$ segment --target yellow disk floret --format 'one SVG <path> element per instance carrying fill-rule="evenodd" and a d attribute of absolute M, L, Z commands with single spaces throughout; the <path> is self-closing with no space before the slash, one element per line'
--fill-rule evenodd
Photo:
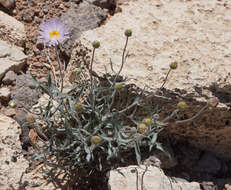
<path fill-rule="evenodd" d="M 185 110 L 187 106 L 186 102 L 182 101 L 177 104 L 177 108 L 180 110 Z"/>
<path fill-rule="evenodd" d="M 101 141 L 101 138 L 98 136 L 92 136 L 92 140 L 91 138 L 92 142 L 92 143 L 97 144 Z"/>
<path fill-rule="evenodd" d="M 152 124 L 152 120 L 149 118 L 144 118 L 143 121 L 143 123 L 147 125 L 148 126 L 150 126 Z"/>
<path fill-rule="evenodd" d="M 9 103 L 9 107 L 14 108 L 16 107 L 16 102 L 13 100 L 12 99 Z"/>
<path fill-rule="evenodd" d="M 55 38 L 56 40 L 59 39 L 59 32 L 54 30 L 55 31 L 50 32 L 49 35 L 50 38 Z"/>
<path fill-rule="evenodd" d="M 79 103 L 75 104 L 75 110 L 78 111 L 82 111 L 83 109 L 83 105 L 80 101 Z"/>
<path fill-rule="evenodd" d="M 170 64 L 170 68 L 174 70 L 175 69 L 177 68 L 178 64 L 177 62 L 173 62 Z"/>
<path fill-rule="evenodd" d="M 140 124 L 139 124 L 138 128 L 138 132 L 143 133 L 145 133 L 146 132 L 148 127 L 143 123 L 142 123 Z"/>
<path fill-rule="evenodd" d="M 121 89 L 124 85 L 124 83 L 120 82 L 118 83 L 116 83 L 115 86 L 116 89 Z"/>

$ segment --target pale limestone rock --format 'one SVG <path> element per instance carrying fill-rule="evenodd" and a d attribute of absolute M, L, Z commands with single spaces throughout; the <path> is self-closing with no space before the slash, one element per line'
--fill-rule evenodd
<path fill-rule="evenodd" d="M 23 156 L 19 137 L 21 129 L 17 122 L 10 118 L 1 114 L 0 115 L 0 190 L 23 189 L 37 190 L 51 190 L 60 189 L 50 182 L 46 181 L 45 177 L 41 171 L 41 166 L 27 173 L 26 170 L 29 166 L 29 163 Z M 13 162 L 12 156 L 16 157 Z"/>
<path fill-rule="evenodd" d="M 23 46 L 24 43 L 26 38 L 26 33 L 24 25 L 20 22 L 18 21 L 14 18 L 1 11 L 0 12 L 0 40 L 5 40 L 13 44 L 17 44 L 18 45 Z"/>
<path fill-rule="evenodd" d="M 1 114 L 0 115 L 0 189 L 18 189 L 19 187 L 20 178 L 25 171 L 29 164 L 23 157 L 20 153 L 21 151 L 21 147 L 19 138 L 20 132 L 20 128 L 18 124 L 13 120 Z M 11 160 L 12 156 L 17 156 L 17 162 L 12 162 Z"/>
<path fill-rule="evenodd" d="M 3 84 L 8 85 L 9 85 L 13 83 L 14 84 L 16 80 L 17 76 L 17 74 L 16 73 L 12 71 L 8 71 L 5 76 L 2 80 Z"/>
<path fill-rule="evenodd" d="M 180 180 L 176 179 L 172 180 L 170 177 L 166 176 L 162 170 L 156 167 L 151 167 L 153 166 L 148 167 L 146 172 L 145 169 L 146 169 L 144 165 L 139 166 L 141 167 L 136 166 L 132 166 L 121 168 L 119 168 L 115 170 L 110 171 L 109 175 L 109 189 L 112 190 L 116 190 L 120 189 L 127 190 L 135 189 L 154 190 L 173 190 L 171 189 L 178 190 L 200 190 L 200 184 L 196 182 L 188 182 L 184 180 Z M 142 185 L 143 183 L 143 187 L 142 189 Z M 143 175 L 143 180 L 142 178 Z"/>
<path fill-rule="evenodd" d="M 24 51 L 20 48 L 16 46 L 9 45 L 9 44 L 5 42 L 0 40 L 0 80 L 2 79 L 7 71 L 12 70 L 15 72 L 19 72 L 25 64 L 25 59 L 28 57 L 22 52 Z"/>
<path fill-rule="evenodd" d="M 147 0 L 134 0 L 122 5 L 121 4 L 122 12 L 114 15 L 106 24 L 98 28 L 84 32 L 81 37 L 80 40 L 84 45 L 92 49 L 91 42 L 98 39 L 101 43 L 101 47 L 96 51 L 94 69 L 96 71 L 104 71 L 105 64 L 110 72 L 109 60 L 111 57 L 117 71 L 121 63 L 121 56 L 125 41 L 124 31 L 129 28 L 133 30 L 133 35 L 129 39 L 127 50 L 130 52 L 123 70 L 121 74 L 135 79 L 135 83 L 141 87 L 145 85 L 155 88 L 160 87 L 169 69 L 169 64 L 174 61 L 179 61 L 178 69 L 170 73 L 169 79 L 165 86 L 166 88 L 171 89 L 179 88 L 189 91 L 193 91 L 192 87 L 197 85 L 202 86 L 209 86 L 212 82 L 216 82 L 219 78 L 223 79 L 228 76 L 231 69 L 230 59 L 231 55 L 231 17 L 229 15 L 230 10 L 221 5 L 216 0 L 206 1 L 201 0 L 199 1 L 160 1 L 161 9 L 157 1 Z M 231 82 L 231 76 L 227 80 Z M 226 3 L 231 4 L 231 2 Z"/>
<path fill-rule="evenodd" d="M 10 99 L 11 93 L 9 89 L 10 88 L 5 87 L 1 87 L 3 88 L 0 88 L 0 100 L 4 101 L 8 101 Z"/>

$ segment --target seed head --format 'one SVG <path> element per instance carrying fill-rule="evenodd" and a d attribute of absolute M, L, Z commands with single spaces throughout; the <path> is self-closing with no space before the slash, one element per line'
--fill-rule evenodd
<path fill-rule="evenodd" d="M 78 112 L 83 110 L 83 104 L 81 102 L 77 102 L 79 103 L 75 104 L 75 110 Z"/>
<path fill-rule="evenodd" d="M 170 64 L 170 68 L 173 70 L 177 69 L 178 63 L 177 62 L 173 62 Z"/>
<path fill-rule="evenodd" d="M 138 128 L 138 132 L 143 133 L 145 133 L 147 131 L 147 127 L 144 123 L 140 123 L 142 124 L 139 124 Z"/>
<path fill-rule="evenodd" d="M 15 108 L 16 106 L 16 102 L 13 100 L 11 100 L 8 105 L 11 107 L 9 108 Z"/>
<path fill-rule="evenodd" d="M 144 124 L 148 126 L 150 126 L 152 124 L 152 120 L 149 118 L 144 118 L 143 121 Z"/>
<path fill-rule="evenodd" d="M 177 104 L 177 108 L 180 110 L 185 110 L 187 106 L 186 102 L 182 101 Z"/>
<path fill-rule="evenodd" d="M 95 49 L 100 47 L 100 42 L 96 40 L 92 43 L 93 48 L 95 48 Z"/>
<path fill-rule="evenodd" d="M 27 114 L 26 119 L 26 120 L 29 124 L 33 124 L 35 121 L 35 117 L 31 114 Z"/>
<path fill-rule="evenodd" d="M 92 140 L 92 143 L 97 144 L 101 141 L 101 138 L 98 136 L 93 136 L 91 140 Z"/>
<path fill-rule="evenodd" d="M 216 107 L 218 105 L 219 101 L 219 99 L 217 97 L 213 97 L 209 99 L 208 102 L 209 106 L 212 107 Z"/>
<path fill-rule="evenodd" d="M 118 83 L 116 83 L 115 86 L 116 89 L 121 89 L 124 85 L 124 83 L 120 82 Z"/>
<path fill-rule="evenodd" d="M 125 30 L 125 34 L 124 32 L 125 36 L 130 37 L 132 36 L 132 30 L 130 29 Z"/>

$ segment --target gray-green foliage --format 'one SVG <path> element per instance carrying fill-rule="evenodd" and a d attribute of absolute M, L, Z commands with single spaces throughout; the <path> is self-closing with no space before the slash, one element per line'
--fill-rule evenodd
<path fill-rule="evenodd" d="M 137 115 L 137 110 L 142 109 L 148 105 L 142 105 L 143 91 L 139 92 L 136 97 L 131 97 L 130 103 L 125 105 L 121 105 L 117 102 L 125 97 L 122 92 L 126 85 L 120 85 L 126 83 L 125 79 L 118 82 L 118 78 L 123 65 L 126 60 L 125 52 L 128 39 L 128 36 L 122 58 L 123 62 L 120 70 L 113 78 L 106 74 L 104 83 L 99 78 L 92 76 L 92 71 L 90 70 L 91 81 L 87 80 L 78 81 L 72 86 L 64 86 L 63 91 L 53 83 L 49 74 L 46 86 L 39 82 L 39 87 L 49 98 L 48 102 L 44 105 L 38 107 L 40 112 L 36 122 L 43 124 L 42 130 L 49 140 L 44 142 L 42 146 L 35 145 L 39 151 L 32 159 L 42 159 L 53 169 L 60 168 L 69 171 L 75 169 L 85 168 L 89 169 L 94 168 L 98 170 L 102 170 L 110 164 L 112 160 L 116 160 L 120 162 L 125 162 L 127 158 L 132 154 L 136 155 L 137 164 L 140 164 L 142 155 L 141 147 L 147 147 L 150 151 L 155 147 L 162 150 L 161 146 L 157 141 L 158 134 L 161 130 L 162 123 L 157 119 L 158 110 L 151 111 L 146 117 L 151 118 L 151 124 L 146 126 L 146 130 L 142 131 L 138 128 L 142 121 L 143 117 Z"/>

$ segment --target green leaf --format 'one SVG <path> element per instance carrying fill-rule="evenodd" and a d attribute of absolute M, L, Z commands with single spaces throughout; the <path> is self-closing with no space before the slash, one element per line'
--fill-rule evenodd
<path fill-rule="evenodd" d="M 47 90 L 40 82 L 39 86 L 44 93 L 50 96 L 51 96 L 49 90 Z"/>
<path fill-rule="evenodd" d="M 156 143 L 156 142 L 158 135 L 157 133 L 154 133 L 150 142 L 149 151 L 151 151 L 153 147 Z"/>
<path fill-rule="evenodd" d="M 48 82 L 48 87 L 51 87 L 51 76 L 49 71 L 48 76 L 48 77 L 47 84 Z"/>
<path fill-rule="evenodd" d="M 135 142 L 135 147 L 134 147 L 135 149 L 136 159 L 139 166 L 141 162 L 141 154 L 139 144 L 138 142 Z"/>
<path fill-rule="evenodd" d="M 171 158 L 171 154 L 170 156 L 169 152 L 166 151 L 161 144 L 162 143 L 156 143 L 156 148 L 161 151 L 165 153 L 170 157 L 168 158 Z"/>
<path fill-rule="evenodd" d="M 39 153 L 41 154 L 36 154 L 31 157 L 31 159 L 32 161 L 37 160 L 43 158 L 44 160 L 45 156 L 44 153 Z"/>

